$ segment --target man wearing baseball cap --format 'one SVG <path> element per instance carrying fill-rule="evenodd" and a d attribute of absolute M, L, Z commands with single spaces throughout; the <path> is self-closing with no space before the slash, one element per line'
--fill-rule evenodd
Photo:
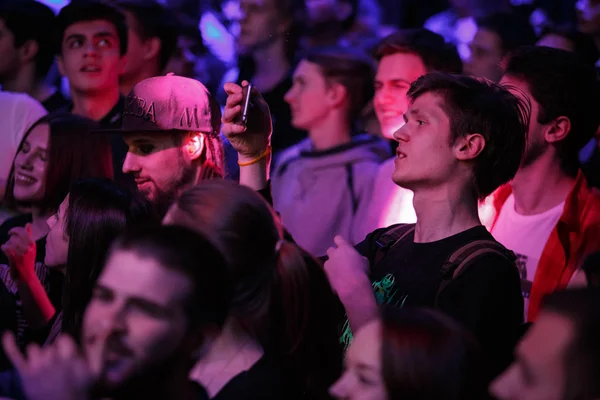
<path fill-rule="evenodd" d="M 139 191 L 157 206 L 158 211 L 164 213 L 181 190 L 204 179 L 222 178 L 224 174 L 223 148 L 219 136 L 221 128 L 221 111 L 216 101 L 203 84 L 195 80 L 170 74 L 166 76 L 149 78 L 135 85 L 127 97 L 120 130 L 128 147 L 128 152 L 123 165 L 123 172 L 132 174 Z M 234 84 L 226 84 L 225 89 L 229 96 L 223 122 L 223 132 L 238 152 L 240 169 L 240 183 L 259 191 L 267 186 L 267 169 L 270 150 L 269 141 L 271 129 L 270 122 L 253 118 L 253 109 L 248 115 L 248 124 L 240 128 L 239 119 L 242 87 Z M 257 91 L 252 91 L 254 112 L 268 107 Z"/>

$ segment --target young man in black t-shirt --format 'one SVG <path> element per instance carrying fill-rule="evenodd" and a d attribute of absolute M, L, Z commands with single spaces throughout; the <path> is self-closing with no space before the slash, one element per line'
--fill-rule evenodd
<path fill-rule="evenodd" d="M 479 221 L 477 203 L 513 177 L 519 167 L 525 144 L 528 115 L 524 103 L 498 85 L 470 78 L 434 72 L 422 77 L 413 83 L 408 93 L 411 105 L 404 115 L 405 125 L 393 135 L 399 143 L 392 180 L 398 185 L 413 190 L 417 222 L 413 229 L 405 229 L 401 237 L 387 242 L 384 234 L 392 232 L 387 228 L 376 230 L 355 248 L 340 237 L 336 237 L 336 246 L 327 251 L 326 272 L 344 307 L 349 321 L 343 340 L 351 340 L 350 326 L 354 331 L 378 316 L 377 305 L 436 307 L 470 328 L 485 349 L 492 375 L 508 362 L 522 319 L 523 306 L 518 271 L 509 253 L 496 243 Z M 477 256 L 459 276 L 441 276 L 451 256 L 475 241 L 483 241 L 484 254 Z M 489 248 L 500 249 L 489 253 Z"/>

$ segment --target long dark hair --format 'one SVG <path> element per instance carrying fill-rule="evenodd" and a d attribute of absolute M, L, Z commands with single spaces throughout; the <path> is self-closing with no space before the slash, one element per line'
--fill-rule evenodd
<path fill-rule="evenodd" d="M 50 138 L 47 168 L 45 174 L 45 191 L 43 199 L 36 206 L 40 207 L 42 213 L 54 212 L 66 196 L 71 185 L 76 181 L 87 178 L 113 178 L 112 157 L 109 139 L 104 135 L 91 134 L 93 130 L 99 129 L 99 124 L 87 118 L 64 113 L 46 115 L 31 126 L 25 135 L 19 147 L 20 152 L 22 144 L 34 128 L 42 124 L 48 124 L 50 129 Z M 16 209 L 20 206 L 14 197 L 14 162 L 13 162 L 5 194 L 5 201 L 9 208 Z"/>
<path fill-rule="evenodd" d="M 382 360 L 382 372 L 388 398 L 393 399 L 404 398 L 414 400 L 477 400 L 486 398 L 486 385 L 481 373 L 479 348 L 473 336 L 455 321 L 433 310 L 417 309 L 397 309 L 389 307 L 383 311 L 381 356 Z"/>
<path fill-rule="evenodd" d="M 66 272 L 66 279 L 63 296 L 63 312 L 62 331 L 70 334 L 79 339 L 83 312 L 90 300 L 93 287 L 105 262 L 108 251 L 113 240 L 128 228 L 147 224 L 158 223 L 158 217 L 156 217 L 150 204 L 135 193 L 121 187 L 112 181 L 99 179 L 90 179 L 75 183 L 69 193 L 68 207 L 65 217 L 65 230 L 69 240 L 69 245 Z"/>
<path fill-rule="evenodd" d="M 293 370 L 308 398 L 318 398 L 324 395 L 332 382 L 340 375 L 342 356 L 336 319 L 337 305 L 334 295 L 322 267 L 314 258 L 290 241 L 283 240 L 284 232 L 277 216 L 271 207 L 255 192 L 234 182 L 213 180 L 204 182 L 183 192 L 168 215 L 175 224 L 185 225 L 202 233 L 214 243 L 226 257 L 234 282 L 231 316 L 262 345 L 265 353 L 285 363 L 287 367 Z"/>

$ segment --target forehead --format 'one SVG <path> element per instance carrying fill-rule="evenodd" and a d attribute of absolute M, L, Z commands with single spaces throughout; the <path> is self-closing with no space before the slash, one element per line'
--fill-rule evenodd
<path fill-rule="evenodd" d="M 536 45 L 539 46 L 543 46 L 555 48 L 564 50 L 569 51 L 574 51 L 574 43 L 569 39 L 563 36 L 555 34 L 547 34 L 540 39 Z"/>
<path fill-rule="evenodd" d="M 140 257 L 136 252 L 124 250 L 115 250 L 110 256 L 101 275 L 98 280 L 99 284 L 110 289 L 122 297 L 129 297 L 142 298 L 155 303 L 166 305 L 182 301 L 191 289 L 191 284 L 188 278 L 180 273 L 166 268 L 150 257 Z"/>
<path fill-rule="evenodd" d="M 80 21 L 75 23 L 71 25 L 66 29 L 64 34 L 63 39 L 65 39 L 73 35 L 80 35 L 92 37 L 98 34 L 103 34 L 107 33 L 117 37 L 117 30 L 113 23 L 109 21 L 105 20 L 93 20 L 91 21 Z"/>
<path fill-rule="evenodd" d="M 542 312 L 531 329 L 521 342 L 518 347 L 517 351 L 520 357 L 534 365 L 543 366 L 549 366 L 562 361 L 564 359 L 565 353 L 574 336 L 574 328 L 572 322 L 567 318 L 559 314 L 547 312 Z"/>
<path fill-rule="evenodd" d="M 310 62 L 306 60 L 302 60 L 299 64 L 294 73 L 294 76 L 323 76 L 320 68 L 317 64 Z"/>
<path fill-rule="evenodd" d="M 347 361 L 354 363 L 362 363 L 379 367 L 381 360 L 381 325 L 377 320 L 364 326 L 357 332 L 349 349 L 347 355 Z"/>
<path fill-rule="evenodd" d="M 31 146 L 35 146 L 45 148 L 49 145 L 50 133 L 49 125 L 46 123 L 42 123 L 35 126 L 29 133 L 25 139 Z"/>
<path fill-rule="evenodd" d="M 376 75 L 376 80 L 403 80 L 410 83 L 428 72 L 420 56 L 413 53 L 396 53 L 394 54 L 384 56 L 379 62 Z"/>
<path fill-rule="evenodd" d="M 150 132 L 137 132 L 135 133 L 127 133 L 123 135 L 123 139 L 124 139 L 126 143 L 131 144 L 137 142 L 148 142 L 157 143 L 172 142 L 174 133 Z"/>
<path fill-rule="evenodd" d="M 419 112 L 428 114 L 436 116 L 443 116 L 447 118 L 446 113 L 442 107 L 444 101 L 443 97 L 438 94 L 431 92 L 426 92 L 418 97 L 410 104 L 409 108 L 409 112 Z"/>
<path fill-rule="evenodd" d="M 522 79 L 509 75 L 505 75 L 500 79 L 500 84 L 505 86 L 507 90 L 511 92 L 515 96 L 523 100 L 534 102 L 534 99 L 532 95 L 528 84 Z"/>
<path fill-rule="evenodd" d="M 499 35 L 491 31 L 484 28 L 479 28 L 472 40 L 472 45 L 476 46 L 490 50 L 500 50 L 502 45 Z"/>

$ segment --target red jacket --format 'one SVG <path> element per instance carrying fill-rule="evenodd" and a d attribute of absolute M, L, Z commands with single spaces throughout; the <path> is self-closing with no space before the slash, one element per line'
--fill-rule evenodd
<path fill-rule="evenodd" d="M 564 209 L 559 221 L 551 233 L 542 253 L 532 285 L 529 301 L 527 321 L 534 321 L 538 313 L 543 297 L 552 292 L 566 287 L 574 273 L 584 260 L 586 256 L 593 252 L 600 250 L 600 196 L 598 192 L 588 187 L 585 177 L 580 171 L 573 187 L 567 197 Z M 491 225 L 492 229 L 502 207 L 512 192 L 510 185 L 504 185 L 493 194 L 493 206 L 495 213 Z"/>

